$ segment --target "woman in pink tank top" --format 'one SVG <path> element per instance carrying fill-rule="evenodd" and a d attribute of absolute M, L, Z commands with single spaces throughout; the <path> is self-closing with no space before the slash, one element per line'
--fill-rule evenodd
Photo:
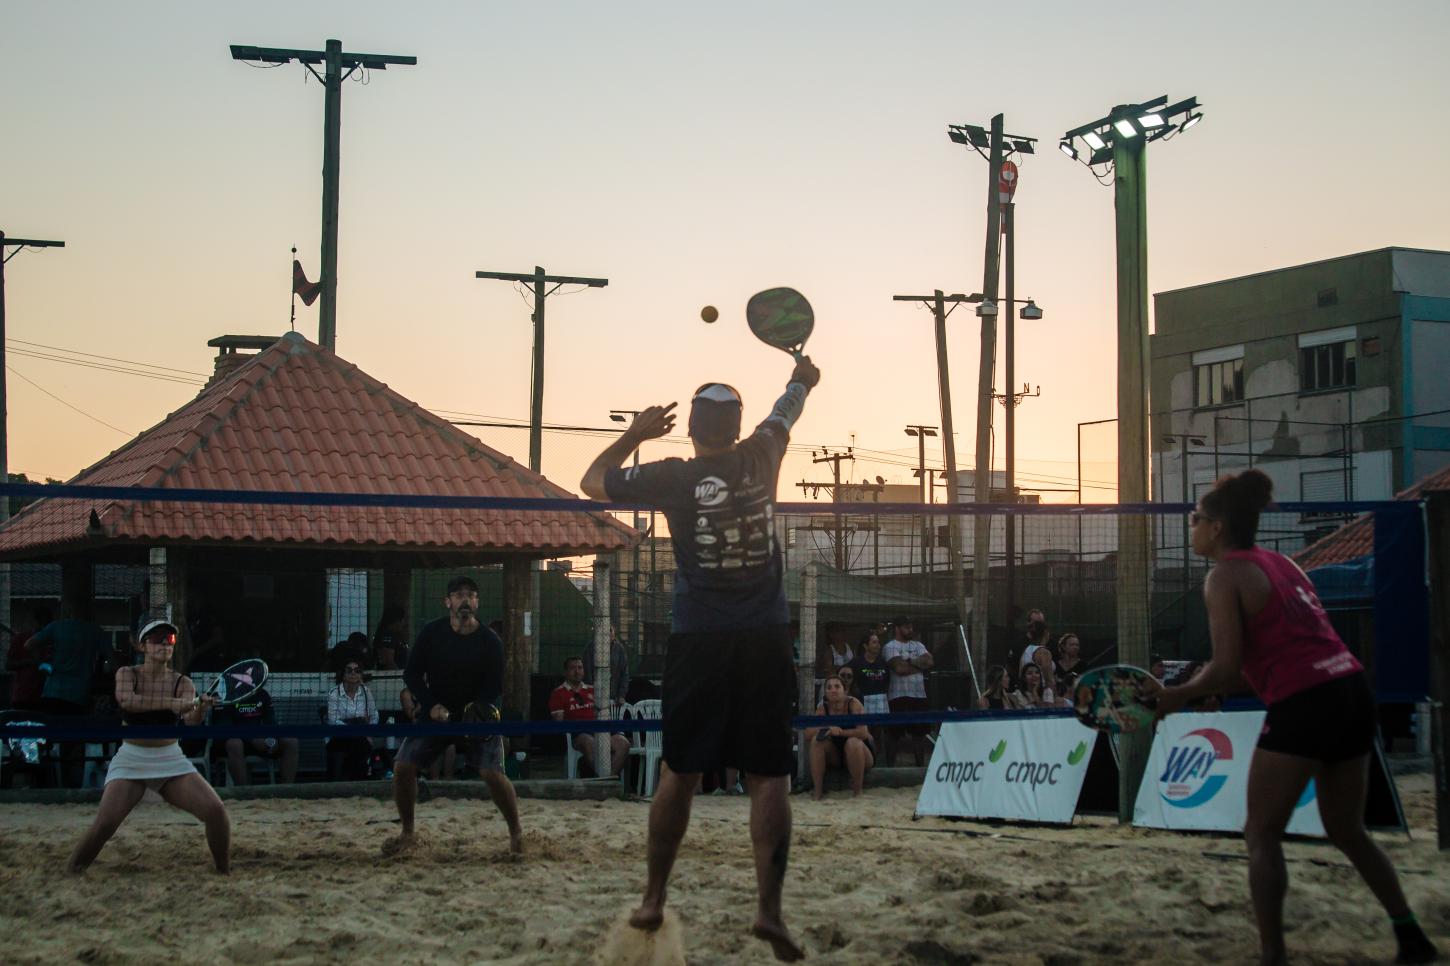
<path fill-rule="evenodd" d="M 1193 551 L 1215 562 L 1203 586 L 1212 640 L 1212 658 L 1187 684 L 1157 689 L 1158 708 L 1165 715 L 1196 699 L 1230 690 L 1245 679 L 1269 709 L 1250 766 L 1244 835 L 1249 854 L 1249 881 L 1261 943 L 1261 963 L 1286 962 L 1282 917 L 1287 875 L 1281 844 L 1283 833 L 1310 778 L 1316 780 L 1319 811 L 1329 839 L 1346 855 L 1389 915 L 1399 946 L 1396 962 L 1417 963 L 1435 961 L 1438 953 L 1411 913 L 1392 864 L 1363 826 L 1369 762 L 1375 739 L 1375 705 L 1361 666 L 1334 631 L 1309 579 L 1291 559 L 1256 546 L 1259 514 L 1271 502 L 1272 481 L 1258 469 L 1220 479 L 1191 516 Z"/>

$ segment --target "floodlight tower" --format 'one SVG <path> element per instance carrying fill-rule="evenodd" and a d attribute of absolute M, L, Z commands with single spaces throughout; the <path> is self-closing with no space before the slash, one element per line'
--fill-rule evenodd
<path fill-rule="evenodd" d="M 1148 427 L 1150 413 L 1145 161 L 1147 144 L 1189 130 L 1203 117 L 1195 97 L 1167 105 L 1167 95 L 1139 104 L 1118 105 L 1109 115 L 1064 133 L 1058 148 L 1066 155 L 1083 163 L 1101 180 L 1111 174 L 1115 193 L 1117 270 L 1118 364 L 1118 503 L 1141 504 L 1149 500 L 1150 457 Z M 1149 577 L 1150 531 L 1143 513 L 1120 514 L 1117 565 L 1118 661 L 1146 667 L 1150 658 L 1151 587 Z M 1138 789 L 1146 766 L 1152 735 L 1146 731 L 1122 736 L 1120 743 L 1119 820 L 1130 824 Z"/>

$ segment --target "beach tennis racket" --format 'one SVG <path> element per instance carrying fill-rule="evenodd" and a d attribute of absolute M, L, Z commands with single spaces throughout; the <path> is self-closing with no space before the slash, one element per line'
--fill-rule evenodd
<path fill-rule="evenodd" d="M 746 309 L 747 321 L 753 334 L 763 342 L 788 353 L 797 360 L 801 359 L 803 346 L 813 331 L 814 315 L 809 302 L 800 292 L 788 287 L 779 287 L 758 292 L 749 299 Z"/>
<path fill-rule="evenodd" d="M 1143 693 L 1148 683 L 1154 680 L 1148 672 L 1138 667 L 1119 664 L 1090 670 L 1082 674 L 1073 686 L 1072 695 L 1073 708 L 1078 718 L 1084 725 L 1109 734 L 1133 733 L 1139 731 L 1151 731 L 1156 715 L 1156 700 L 1144 697 Z"/>
<path fill-rule="evenodd" d="M 218 706 L 232 705 L 253 695 L 263 687 L 269 675 L 268 665 L 259 658 L 252 658 L 238 662 L 223 670 L 208 688 L 202 697 L 215 697 Z"/>

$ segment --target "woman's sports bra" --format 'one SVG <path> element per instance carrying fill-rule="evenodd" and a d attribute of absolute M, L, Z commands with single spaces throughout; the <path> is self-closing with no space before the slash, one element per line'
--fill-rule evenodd
<path fill-rule="evenodd" d="M 148 711 L 130 712 L 123 710 L 122 715 L 122 722 L 128 725 L 174 725 L 180 723 L 181 717 L 171 710 L 157 709 Z M 139 693 L 139 685 L 140 673 L 139 668 L 133 675 L 133 693 Z M 173 697 L 179 696 L 179 686 L 183 676 L 178 674 L 173 689 Z"/>

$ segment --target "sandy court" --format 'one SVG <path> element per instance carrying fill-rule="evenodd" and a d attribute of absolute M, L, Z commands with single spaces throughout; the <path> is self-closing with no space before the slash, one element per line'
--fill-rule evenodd
<path fill-rule="evenodd" d="M 200 825 L 165 805 L 141 805 L 83 879 L 61 873 L 68 852 L 95 806 L 0 805 L 0 930 L 6 963 L 155 963 L 584 962 L 615 919 L 635 902 L 642 884 L 646 803 L 523 800 L 526 860 L 509 861 L 503 824 L 488 801 L 436 799 L 418 806 L 425 846 L 410 856 L 386 858 L 382 845 L 396 833 L 391 804 L 371 798 L 232 802 L 235 871 L 226 879 L 210 872 Z M 1075 963 L 1160 961 L 1228 963 L 1250 961 L 1255 951 L 1242 842 L 1235 838 L 1122 829 L 1108 819 L 1089 819 L 1068 830 L 911 818 L 915 789 L 877 789 L 854 801 L 840 792 L 820 803 L 794 796 L 796 828 L 787 896 L 787 919 L 814 961 L 842 963 L 923 962 Z M 743 797 L 699 798 L 671 892 L 691 963 L 769 962 L 765 946 L 747 936 L 753 910 L 753 878 Z M 1297 963 L 1389 962 L 1394 952 L 1388 926 L 1372 898 L 1337 852 L 1320 843 L 1290 843 L 1289 941 Z M 1444 949 L 1450 948 L 1450 856 L 1435 851 L 1431 778 L 1419 774 L 1399 781 L 1415 838 L 1381 834 L 1426 928 Z"/>

